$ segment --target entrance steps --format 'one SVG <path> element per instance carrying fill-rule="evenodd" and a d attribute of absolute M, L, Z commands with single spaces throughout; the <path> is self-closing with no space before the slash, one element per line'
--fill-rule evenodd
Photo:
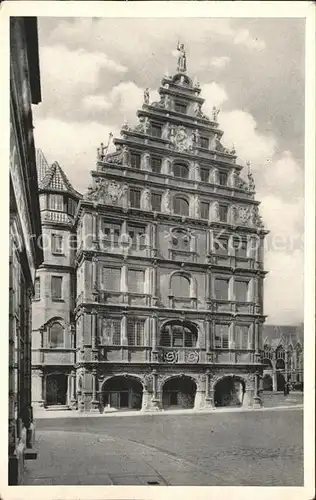
<path fill-rule="evenodd" d="M 70 410 L 70 407 L 67 405 L 50 405 L 45 408 L 46 411 L 65 411 Z"/>

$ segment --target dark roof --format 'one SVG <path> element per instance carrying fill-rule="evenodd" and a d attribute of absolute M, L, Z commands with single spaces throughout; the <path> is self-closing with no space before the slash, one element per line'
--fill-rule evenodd
<path fill-rule="evenodd" d="M 65 173 L 58 163 L 59 162 L 55 162 L 47 169 L 44 168 L 46 167 L 40 164 L 39 163 L 38 168 L 39 177 L 42 173 L 43 177 L 40 179 L 39 186 L 39 190 L 43 190 L 56 191 L 60 192 L 61 191 L 67 192 L 77 197 L 81 198 L 81 194 L 75 190 L 67 177 Z M 40 154 L 38 157 L 40 161 L 44 161 Z"/>

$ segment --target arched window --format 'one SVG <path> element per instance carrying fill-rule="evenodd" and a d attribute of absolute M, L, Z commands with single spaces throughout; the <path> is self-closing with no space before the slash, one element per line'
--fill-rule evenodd
<path fill-rule="evenodd" d="M 51 324 L 49 334 L 49 343 L 51 348 L 55 348 L 64 347 L 64 329 L 62 325 L 58 322 L 55 322 Z"/>
<path fill-rule="evenodd" d="M 195 347 L 197 342 L 198 335 L 198 331 L 196 326 L 192 323 L 188 322 L 183 322 L 175 320 L 167 323 L 162 327 L 160 334 L 160 346 L 167 347 Z"/>
<path fill-rule="evenodd" d="M 184 198 L 177 196 L 176 196 L 174 200 L 174 213 L 179 215 L 188 216 L 189 216 L 189 205 L 188 201 Z"/>
<path fill-rule="evenodd" d="M 184 164 L 180 163 L 176 163 L 173 168 L 174 177 L 183 178 L 187 179 L 189 175 L 189 168 Z"/>
<path fill-rule="evenodd" d="M 272 349 L 270 345 L 269 344 L 265 344 L 264 346 L 263 355 L 262 357 L 270 360 L 272 359 Z"/>
<path fill-rule="evenodd" d="M 190 281 L 189 277 L 177 274 L 173 276 L 172 275 L 171 284 L 171 289 L 173 296 L 178 297 L 185 298 L 189 298 L 190 296 Z"/>

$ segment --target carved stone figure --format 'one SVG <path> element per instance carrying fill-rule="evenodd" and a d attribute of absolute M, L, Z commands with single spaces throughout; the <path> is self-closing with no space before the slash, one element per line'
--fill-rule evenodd
<path fill-rule="evenodd" d="M 193 139 L 192 135 L 194 134 L 188 135 L 187 131 L 183 126 L 179 126 L 176 130 L 173 136 L 171 136 L 171 139 L 175 147 L 178 151 L 184 151 L 189 150 L 192 148 L 193 144 Z"/>
<path fill-rule="evenodd" d="M 129 150 L 127 146 L 125 144 L 123 147 L 122 157 L 123 159 L 123 164 L 124 166 L 129 165 L 130 161 L 129 161 L 130 159 Z"/>
<path fill-rule="evenodd" d="M 150 93 L 149 88 L 146 88 L 144 92 L 144 104 L 147 104 L 148 106 L 150 98 Z"/>
<path fill-rule="evenodd" d="M 220 217 L 219 204 L 217 201 L 213 203 L 213 208 L 212 206 L 213 212 L 213 218 L 215 221 L 219 221 Z"/>
<path fill-rule="evenodd" d="M 162 134 L 162 138 L 166 140 L 169 140 L 171 135 L 171 128 L 169 122 L 167 122 L 164 127 L 163 130 Z"/>
<path fill-rule="evenodd" d="M 232 206 L 231 209 L 231 223 L 236 225 L 239 219 L 239 212 L 236 206 Z M 240 211 L 240 208 L 239 209 Z"/>
<path fill-rule="evenodd" d="M 195 180 L 199 182 L 201 181 L 200 172 L 200 167 L 198 163 L 196 161 L 194 164 L 194 168 Z"/>
<path fill-rule="evenodd" d="M 220 110 L 215 107 L 217 106 L 213 106 L 212 109 L 212 118 L 214 122 L 217 122 L 218 116 L 218 115 L 220 112 Z"/>
<path fill-rule="evenodd" d="M 142 208 L 148 212 L 152 210 L 151 205 L 151 195 L 150 190 L 146 188 L 143 192 L 142 195 Z"/>
<path fill-rule="evenodd" d="M 250 163 L 249 162 L 247 163 L 248 169 L 248 175 L 247 173 L 248 181 L 248 188 L 250 192 L 255 192 L 255 184 L 252 172 L 251 171 Z"/>
<path fill-rule="evenodd" d="M 198 103 L 195 109 L 195 112 L 196 116 L 202 118 L 203 116 L 202 109 L 202 105 L 199 103 Z"/>
<path fill-rule="evenodd" d="M 143 168 L 146 170 L 150 170 L 150 157 L 149 153 L 145 153 L 143 156 Z"/>
<path fill-rule="evenodd" d="M 187 71 L 186 62 L 186 56 L 184 44 L 180 44 L 178 41 L 177 49 L 179 53 L 178 57 L 177 70 L 179 72 L 185 72 Z"/>
<path fill-rule="evenodd" d="M 200 218 L 200 199 L 198 195 L 195 195 L 194 198 L 194 217 L 198 219 Z"/>
<path fill-rule="evenodd" d="M 166 213 L 171 213 L 171 194 L 169 189 L 167 189 L 164 194 L 162 200 L 162 211 Z"/>

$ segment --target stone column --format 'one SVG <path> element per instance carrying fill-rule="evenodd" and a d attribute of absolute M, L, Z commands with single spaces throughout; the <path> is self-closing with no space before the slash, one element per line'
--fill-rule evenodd
<path fill-rule="evenodd" d="M 253 404 L 253 408 L 260 408 L 262 405 L 261 399 L 259 393 L 259 386 L 260 380 L 259 382 L 260 373 L 257 371 L 254 375 L 254 391 Z"/>
<path fill-rule="evenodd" d="M 98 248 L 98 226 L 97 222 L 98 214 L 94 212 L 92 215 L 92 239 L 93 247 L 96 251 Z"/>
<path fill-rule="evenodd" d="M 160 408 L 160 401 L 158 395 L 158 374 L 156 370 L 154 369 L 152 372 L 152 384 L 153 382 L 152 391 L 153 389 L 152 405 L 153 409 L 159 410 Z"/>
<path fill-rule="evenodd" d="M 206 370 L 205 381 L 205 394 L 204 407 L 207 408 L 212 408 L 213 406 L 213 402 L 212 398 L 210 394 L 210 370 Z"/>
<path fill-rule="evenodd" d="M 70 405 L 71 409 L 76 409 L 77 404 L 76 403 L 75 387 L 76 385 L 76 375 L 74 370 L 72 370 L 70 375 L 71 379 L 70 390 Z"/>
<path fill-rule="evenodd" d="M 92 296 L 94 301 L 96 302 L 98 299 L 98 259 L 96 256 L 92 258 Z"/>
<path fill-rule="evenodd" d="M 152 306 L 156 306 L 157 304 L 157 271 L 158 271 L 156 262 L 152 268 L 152 288 L 151 292 L 152 298 Z"/>
<path fill-rule="evenodd" d="M 157 320 L 158 322 L 157 314 L 153 314 L 152 317 L 152 361 L 154 362 L 158 362 L 158 358 L 157 339 Z"/>
<path fill-rule="evenodd" d="M 98 384 L 97 374 L 96 370 L 93 370 L 92 373 L 92 397 L 90 413 L 91 412 L 99 413 L 99 402 L 97 398 Z"/>

